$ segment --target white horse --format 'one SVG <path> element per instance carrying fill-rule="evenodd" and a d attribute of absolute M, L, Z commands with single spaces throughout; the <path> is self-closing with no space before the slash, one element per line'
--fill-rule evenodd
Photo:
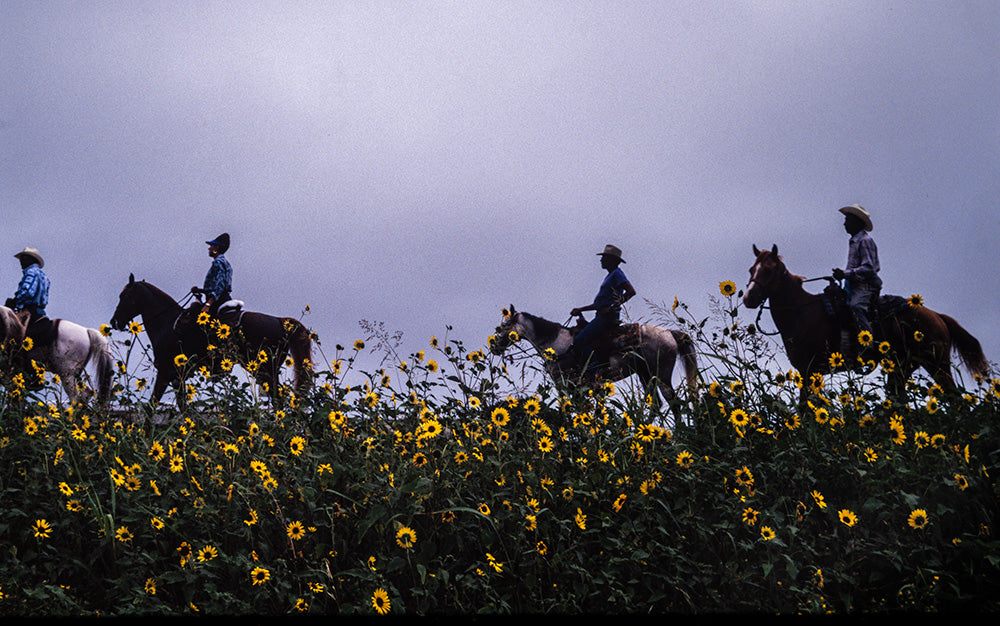
<path fill-rule="evenodd" d="M 634 374 L 639 376 L 644 389 L 651 394 L 653 404 L 658 410 L 661 404 L 657 389 L 667 403 L 672 403 L 675 393 L 672 383 L 672 374 L 678 356 L 682 357 L 688 393 L 691 398 L 697 388 L 698 368 L 693 342 L 686 333 L 654 325 L 638 324 L 638 348 L 610 355 L 608 363 L 600 368 L 600 374 L 613 381 L 622 380 Z M 545 369 L 559 388 L 566 383 L 564 364 L 560 358 L 568 353 L 573 343 L 574 331 L 565 326 L 528 313 L 517 312 L 512 305 L 491 343 L 491 352 L 500 355 L 513 343 L 525 338 L 545 361 Z M 677 423 L 681 419 L 679 407 L 674 403 L 672 408 Z"/>
<path fill-rule="evenodd" d="M 97 399 L 104 404 L 110 398 L 113 362 L 108 341 L 98 330 L 85 327 L 65 319 L 54 319 L 55 335 L 50 345 L 35 346 L 25 353 L 26 358 L 33 360 L 47 371 L 57 374 L 71 402 L 75 402 L 83 396 L 78 385 L 88 365 L 93 362 L 98 386 Z M 28 312 L 12 312 L 8 307 L 0 307 L 0 318 L 3 322 L 5 339 L 24 339 L 27 325 Z M 10 319 L 16 320 L 15 325 L 11 324 Z"/>

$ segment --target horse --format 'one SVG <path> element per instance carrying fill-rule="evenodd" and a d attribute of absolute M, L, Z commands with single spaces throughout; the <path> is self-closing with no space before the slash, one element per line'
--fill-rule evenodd
<path fill-rule="evenodd" d="M 185 324 L 185 309 L 169 295 L 146 281 L 137 281 L 131 273 L 128 282 L 121 292 L 110 325 L 117 330 L 124 330 L 133 319 L 140 316 L 151 344 L 156 375 L 151 394 L 151 403 L 157 404 L 171 383 L 178 391 L 183 388 L 185 372 L 191 367 L 180 367 L 175 361 L 179 355 L 184 355 L 189 365 L 204 363 L 214 374 L 220 370 L 220 360 L 226 355 L 212 356 L 220 350 L 209 350 L 207 330 L 196 322 Z M 287 317 L 279 317 L 251 311 L 241 312 L 237 327 L 230 328 L 232 344 L 245 363 L 257 360 L 262 350 L 267 356 L 267 361 L 258 365 L 253 372 L 256 382 L 265 387 L 273 402 L 280 394 L 278 382 L 281 367 L 290 352 L 294 365 L 294 387 L 297 392 L 305 389 L 310 381 L 312 342 L 311 334 L 300 321 Z M 178 408 L 184 406 L 184 393 L 175 393 Z"/>
<path fill-rule="evenodd" d="M 743 296 L 743 304 L 750 309 L 759 308 L 769 299 L 772 318 L 780 334 L 790 363 L 805 377 L 832 372 L 830 355 L 840 352 L 842 324 L 829 311 L 822 295 L 809 293 L 803 288 L 804 277 L 790 274 L 779 254 L 776 243 L 771 250 L 760 250 L 753 245 L 754 262 L 750 269 L 750 278 Z M 967 369 L 975 375 L 986 376 L 989 367 L 978 340 L 949 316 L 915 304 L 905 302 L 896 312 L 875 322 L 872 342 L 877 345 L 887 341 L 897 359 L 889 379 L 891 390 L 898 393 L 904 388 L 905 381 L 922 366 L 943 390 L 952 391 L 956 389 L 950 357 L 953 350 L 957 352 Z M 859 361 L 848 362 L 845 358 L 845 366 L 855 369 L 862 367 Z M 808 390 L 804 385 L 801 399 L 804 403 Z"/>
<path fill-rule="evenodd" d="M 11 309 L 5 306 L 0 306 L 0 338 L 0 343 L 14 342 L 19 343 L 24 339 L 26 332 L 25 324 L 21 317 Z"/>
<path fill-rule="evenodd" d="M 57 374 L 71 402 L 75 403 L 84 396 L 79 383 L 88 365 L 93 363 L 98 384 L 97 399 L 102 405 L 110 399 L 113 364 L 108 341 L 97 329 L 88 328 L 70 321 L 59 318 L 52 320 L 52 335 L 49 341 L 39 343 L 14 359 L 17 367 L 24 368 L 28 360 L 33 361 L 45 370 Z M 11 341 L 23 342 L 27 335 L 29 314 L 26 310 L 15 312 L 5 306 L 0 308 L 0 324 L 3 328 L 4 342 Z"/>
<path fill-rule="evenodd" d="M 658 411 L 662 405 L 657 390 L 668 404 L 675 399 L 675 391 L 671 382 L 672 374 L 678 355 L 682 358 L 688 391 L 693 393 L 697 386 L 698 366 L 693 342 L 686 333 L 654 325 L 637 324 L 638 343 L 635 349 L 611 355 L 608 364 L 599 368 L 599 373 L 612 381 L 622 380 L 634 374 L 639 376 L 643 386 L 650 394 L 653 405 Z M 508 312 L 490 343 L 492 353 L 499 355 L 515 342 L 525 338 L 545 361 L 544 368 L 559 388 L 565 388 L 568 372 L 560 358 L 566 356 L 573 344 L 574 330 L 565 326 L 525 312 L 517 312 L 512 304 Z M 681 418 L 678 405 L 673 404 L 672 408 L 677 424 Z"/>

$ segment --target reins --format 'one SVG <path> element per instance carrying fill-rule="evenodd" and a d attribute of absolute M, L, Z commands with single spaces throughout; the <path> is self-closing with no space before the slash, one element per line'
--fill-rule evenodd
<path fill-rule="evenodd" d="M 761 329 L 760 320 L 764 309 L 774 310 L 775 307 L 763 303 L 770 299 L 769 296 L 757 309 L 757 313 L 754 324 L 758 331 L 762 334 L 768 336 L 773 336 L 780 335 L 780 329 L 773 332 L 768 332 Z M 799 282 L 803 283 L 823 280 L 827 280 L 832 284 L 836 284 L 836 280 L 831 276 L 821 276 L 812 278 L 804 278 Z M 778 309 L 790 309 L 801 308 L 801 306 L 790 305 L 788 306 L 778 307 Z M 785 267 L 784 275 L 787 276 L 791 274 Z"/>

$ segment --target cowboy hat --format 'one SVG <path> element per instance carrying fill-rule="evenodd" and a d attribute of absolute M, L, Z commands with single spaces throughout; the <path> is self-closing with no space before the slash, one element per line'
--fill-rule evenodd
<path fill-rule="evenodd" d="M 855 205 L 846 206 L 839 209 L 839 211 L 845 215 L 853 215 L 859 218 L 864 224 L 864 229 L 867 231 L 872 231 L 873 225 L 870 217 L 870 213 L 858 204 L 853 204 Z"/>
<path fill-rule="evenodd" d="M 44 267 L 44 262 L 38 250 L 32 247 L 25 247 L 23 250 L 15 254 L 14 257 L 19 259 L 24 256 L 30 257 L 36 261 L 40 267 Z"/>
<path fill-rule="evenodd" d="M 622 251 L 615 246 L 609 244 L 605 246 L 604 252 L 598 253 L 598 256 L 610 256 L 615 258 L 619 260 L 620 262 L 625 263 L 625 261 L 622 257 Z"/>
<path fill-rule="evenodd" d="M 230 245 L 230 238 L 228 233 L 223 233 L 214 239 L 206 242 L 209 245 L 215 245 L 220 248 L 222 253 L 225 253 L 228 249 Z"/>

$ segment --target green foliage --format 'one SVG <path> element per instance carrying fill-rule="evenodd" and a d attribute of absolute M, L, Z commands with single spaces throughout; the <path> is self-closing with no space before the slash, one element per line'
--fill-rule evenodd
<path fill-rule="evenodd" d="M 283 386 L 279 402 L 264 401 L 241 367 L 214 378 L 192 368 L 183 411 L 146 407 L 137 375 L 120 366 L 113 407 L 65 404 L 43 374 L 4 374 L 0 427 L 0 615 L 250 614 L 307 613 L 371 614 L 653 612 L 870 612 L 904 610 L 997 610 L 1000 587 L 996 538 L 1000 381 L 982 380 L 950 396 L 916 378 L 903 397 L 885 397 L 883 366 L 806 382 L 794 372 L 774 371 L 774 347 L 756 328 L 739 326 L 729 293 L 714 315 L 720 328 L 684 320 L 682 305 L 660 312 L 695 337 L 703 369 L 700 393 L 681 396 L 683 423 L 667 425 L 639 393 L 614 384 L 566 393 L 509 372 L 510 362 L 446 338 L 402 360 L 394 351 L 398 341 L 378 325 L 362 324 L 391 367 L 371 373 L 352 370 L 362 342 L 337 350 L 328 367 L 314 369 L 314 385 L 300 396 Z M 811 390 L 806 406 L 797 406 L 801 385 Z M 2 358 L 12 361 L 19 346 L 7 346 Z M 141 345 L 137 334 L 126 343 L 129 352 Z M 351 372 L 365 382 L 346 385 Z"/>

